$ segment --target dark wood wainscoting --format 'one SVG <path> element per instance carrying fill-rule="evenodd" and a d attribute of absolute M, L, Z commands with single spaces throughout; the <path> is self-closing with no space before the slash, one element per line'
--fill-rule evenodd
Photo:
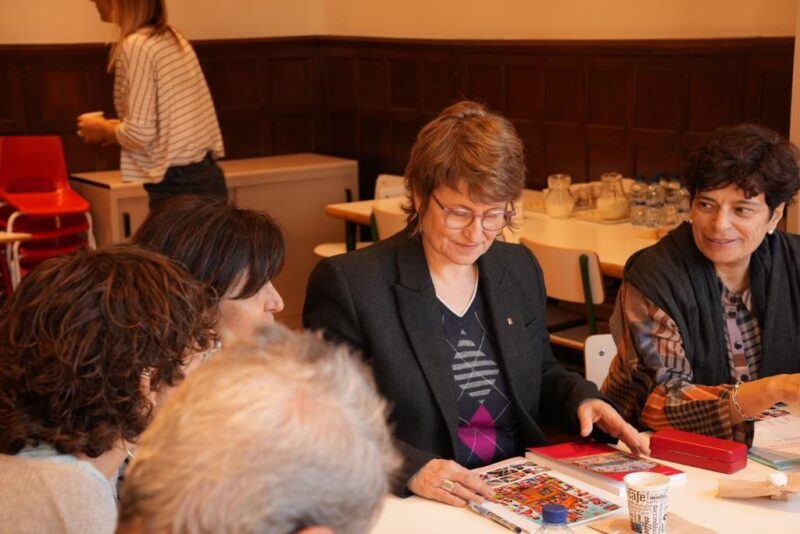
<path fill-rule="evenodd" d="M 554 41 L 433 41 L 397 39 L 303 37 L 244 40 L 200 41 L 195 44 L 217 106 L 229 158 L 313 151 L 354 158 L 360 161 L 361 196 L 371 196 L 375 176 L 381 172 L 402 173 L 418 129 L 446 105 L 461 98 L 478 99 L 512 119 L 526 145 L 529 185 L 542 187 L 551 172 L 569 172 L 575 181 L 596 180 L 603 171 L 615 170 L 628 175 L 679 172 L 686 155 L 717 126 L 747 121 L 759 122 L 787 135 L 789 127 L 793 50 L 793 38 L 576 42 Z M 75 118 L 81 112 L 101 109 L 112 114 L 112 76 L 105 72 L 107 48 L 100 45 L 0 46 L 0 135 L 53 133 L 63 135 L 71 171 L 104 170 L 118 165 L 117 150 L 84 145 L 75 134 Z"/>
<path fill-rule="evenodd" d="M 790 111 L 793 50 L 793 38 L 682 41 L 546 42 L 455 42 L 328 38 L 324 47 L 326 116 L 332 151 L 359 158 L 362 176 L 362 194 L 371 192 L 371 182 L 378 172 L 402 172 L 418 128 L 449 103 L 464 97 L 481 101 L 511 118 L 526 146 L 529 185 L 544 187 L 548 173 L 569 172 L 577 182 L 599 178 L 600 173 L 616 169 L 627 176 L 678 173 L 688 152 L 704 141 L 709 131 L 721 125 L 750 121 L 762 123 L 788 135 Z"/>

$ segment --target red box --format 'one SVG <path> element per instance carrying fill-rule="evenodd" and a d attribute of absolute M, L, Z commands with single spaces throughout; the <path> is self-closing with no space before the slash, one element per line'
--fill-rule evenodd
<path fill-rule="evenodd" d="M 746 467 L 747 463 L 747 447 L 742 443 L 669 428 L 658 431 L 651 436 L 650 441 L 651 457 L 657 458 L 711 470 L 724 473 L 734 473 Z"/>

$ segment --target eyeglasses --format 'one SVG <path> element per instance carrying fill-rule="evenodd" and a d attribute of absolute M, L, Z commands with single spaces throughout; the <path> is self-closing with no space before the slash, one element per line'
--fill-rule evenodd
<path fill-rule="evenodd" d="M 451 208 L 446 207 L 436 198 L 434 194 L 430 195 L 441 209 L 444 215 L 445 226 L 450 229 L 457 230 L 463 229 L 471 225 L 476 218 L 480 219 L 482 228 L 487 231 L 499 231 L 508 225 L 515 214 L 515 210 L 491 210 L 482 214 L 477 214 L 472 211 L 467 209 Z"/>

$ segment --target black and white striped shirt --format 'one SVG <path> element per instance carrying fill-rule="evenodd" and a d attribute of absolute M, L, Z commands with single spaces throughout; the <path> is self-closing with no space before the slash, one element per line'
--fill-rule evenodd
<path fill-rule="evenodd" d="M 210 151 L 215 159 L 224 156 L 224 149 L 217 117 L 207 85 L 196 55 L 188 41 L 175 29 L 153 36 L 149 28 L 143 28 L 125 38 L 115 68 L 114 103 L 121 122 L 116 130 L 117 139 L 121 146 L 121 168 L 123 180 L 132 181 L 161 182 L 168 167 L 198 162 Z"/>

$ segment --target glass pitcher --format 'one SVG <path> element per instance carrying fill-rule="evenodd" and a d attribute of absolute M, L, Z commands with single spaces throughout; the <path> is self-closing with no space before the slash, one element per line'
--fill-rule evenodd
<path fill-rule="evenodd" d="M 559 218 L 568 218 L 572 213 L 575 203 L 575 199 L 570 192 L 571 176 L 566 174 L 553 174 L 548 177 L 548 191 L 545 202 L 546 212 L 550 217 Z"/>
<path fill-rule="evenodd" d="M 601 217 L 606 220 L 614 220 L 626 217 L 629 213 L 629 201 L 623 190 L 621 174 L 614 172 L 609 172 L 601 174 L 601 181 L 602 187 L 600 195 L 597 200 L 597 210 Z"/>

